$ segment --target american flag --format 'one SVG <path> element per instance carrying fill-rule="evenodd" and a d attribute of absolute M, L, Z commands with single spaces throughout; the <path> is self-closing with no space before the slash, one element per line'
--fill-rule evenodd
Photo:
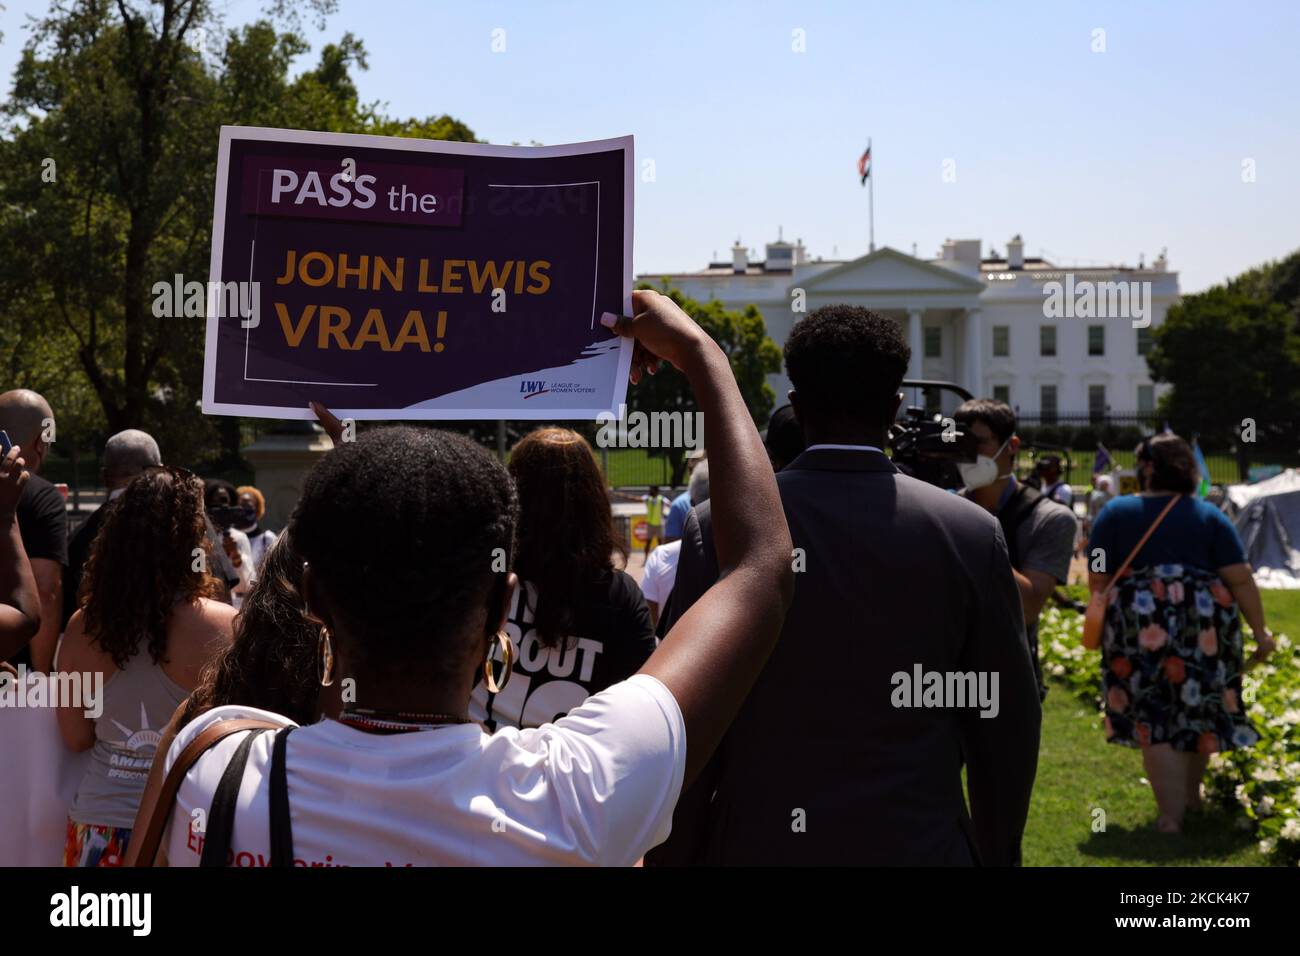
<path fill-rule="evenodd" d="M 867 148 L 858 161 L 858 171 L 860 178 L 861 185 L 865 186 L 866 182 L 870 175 L 871 155 L 871 148 L 869 144 Z"/>

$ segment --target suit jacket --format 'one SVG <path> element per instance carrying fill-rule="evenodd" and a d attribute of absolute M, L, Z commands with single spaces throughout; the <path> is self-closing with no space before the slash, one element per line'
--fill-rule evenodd
<path fill-rule="evenodd" d="M 813 449 L 805 452 L 776 476 L 795 549 L 795 595 L 775 650 L 718 751 L 698 781 L 681 796 L 669 840 L 647 858 L 650 863 L 1008 865 L 1016 863 L 1037 763 L 1041 709 L 1019 599 L 1000 526 L 991 514 L 971 502 L 900 473 L 884 454 L 862 450 Z M 679 618 L 718 577 L 706 502 L 687 520 L 670 613 Z M 915 706 L 925 700 L 903 683 L 931 673 L 983 675 L 988 691 L 997 673 L 996 716 L 982 717 L 980 706 Z M 968 812 L 962 789 L 963 760 L 967 768 L 971 806 Z"/>

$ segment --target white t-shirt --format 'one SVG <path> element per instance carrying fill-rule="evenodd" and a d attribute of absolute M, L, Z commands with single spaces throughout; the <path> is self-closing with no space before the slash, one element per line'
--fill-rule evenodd
<path fill-rule="evenodd" d="M 655 602 L 661 610 L 673 588 L 681 549 L 681 540 L 656 547 L 646 561 L 641 586 L 643 594 L 646 600 Z"/>
<path fill-rule="evenodd" d="M 677 701 L 656 678 L 638 674 L 593 696 L 557 722 L 532 729 L 503 728 L 488 736 L 477 724 L 451 725 L 428 731 L 391 735 L 371 734 L 328 719 L 292 732 L 285 756 L 296 866 L 529 865 L 630 865 L 667 838 L 685 772 L 685 726 Z M 164 842 L 171 866 L 198 866 L 203 838 L 189 826 L 196 806 L 207 812 L 224 769 L 245 735 L 233 734 L 201 756 L 182 783 Z M 231 843 L 233 866 L 269 866 L 269 775 L 273 734 L 268 732 L 254 740 L 243 780 Z M 251 708 L 226 705 L 201 716 L 181 730 L 165 758 L 168 771 L 183 748 L 206 727 L 224 718 L 259 717 L 290 725 L 288 719 Z"/>
<path fill-rule="evenodd" d="M 0 769 L 0 806 L 3 810 L 4 826 L 0 828 L 0 868 L 24 866 L 62 866 L 68 813 L 92 755 L 89 750 L 74 754 L 68 750 L 59 733 L 56 708 L 45 706 L 16 706 L 20 698 L 16 678 L 0 679 Z M 40 677 L 29 673 L 25 679 L 29 688 L 23 699 L 32 700 Z"/>
<path fill-rule="evenodd" d="M 267 530 L 263 530 L 252 536 L 245 535 L 249 541 L 253 572 L 255 576 L 260 573 L 266 554 L 274 544 L 277 538 L 274 532 Z"/>
<path fill-rule="evenodd" d="M 231 604 L 236 610 L 241 608 L 243 600 L 251 589 L 256 580 L 257 572 L 257 566 L 254 560 L 251 543 L 245 533 L 232 527 L 229 532 L 240 555 L 241 565 L 236 571 L 239 577 L 239 583 L 235 585 L 230 594 Z"/>

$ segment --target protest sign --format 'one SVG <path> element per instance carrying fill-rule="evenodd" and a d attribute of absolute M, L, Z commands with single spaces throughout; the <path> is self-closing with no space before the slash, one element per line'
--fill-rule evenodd
<path fill-rule="evenodd" d="M 342 417 L 365 419 L 594 419 L 624 402 L 632 346 L 600 325 L 601 314 L 631 311 L 632 137 L 561 146 L 511 147 L 373 136 L 223 126 L 219 151 L 209 283 L 158 283 L 154 296 L 203 296 L 206 318 L 203 412 L 289 419 L 312 419 L 307 403 L 318 399 Z M 168 314 L 191 314 L 179 300 Z"/>

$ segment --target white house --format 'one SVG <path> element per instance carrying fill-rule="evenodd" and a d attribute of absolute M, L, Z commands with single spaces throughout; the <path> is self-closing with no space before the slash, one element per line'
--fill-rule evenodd
<path fill-rule="evenodd" d="M 1024 243 L 1018 235 L 1007 243 L 1005 254 L 982 255 L 981 240 L 947 240 L 936 260 L 919 259 L 887 247 L 849 261 L 810 260 L 801 241 L 767 243 L 765 260 L 756 263 L 739 241 L 732 249 L 732 263 L 712 263 L 702 271 L 676 274 L 648 273 L 637 278 L 655 285 L 664 279 L 695 300 L 718 299 L 729 307 L 757 306 L 765 318 L 768 334 L 782 346 L 794 322 L 805 312 L 836 302 L 860 305 L 896 319 L 906 331 L 913 356 L 908 378 L 953 381 L 979 396 L 1000 398 L 1028 416 L 1129 414 L 1151 411 L 1164 387 L 1152 383 L 1145 359 L 1151 333 L 1179 297 L 1177 273 L 1168 270 L 1164 252 L 1151 266 L 1067 267 L 1024 255 Z M 783 373 L 768 377 L 781 405 L 790 383 Z"/>

